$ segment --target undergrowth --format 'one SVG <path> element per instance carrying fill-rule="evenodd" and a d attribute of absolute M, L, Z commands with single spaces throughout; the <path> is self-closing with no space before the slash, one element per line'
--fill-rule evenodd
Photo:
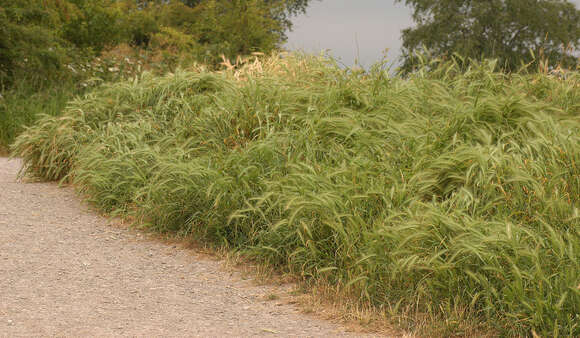
<path fill-rule="evenodd" d="M 12 152 L 24 159 L 24 173 L 46 179 L 70 181 L 102 211 L 136 218 L 153 230 L 194 237 L 244 252 L 283 271 L 341 287 L 368 304 L 390 311 L 406 329 L 415 330 L 426 320 L 442 334 L 465 334 L 465 323 L 481 322 L 481 329 L 508 335 L 580 335 L 580 79 L 579 73 L 496 73 L 494 61 L 475 63 L 463 70 L 455 63 L 433 61 L 405 79 L 391 75 L 378 64 L 367 73 L 342 70 L 330 61 L 306 56 L 288 55 L 246 62 L 222 72 L 182 71 L 163 77 L 145 75 L 139 80 L 107 85 L 69 103 L 62 117 L 46 116 L 18 137 Z"/>
<path fill-rule="evenodd" d="M 55 116 L 60 114 L 65 107 L 67 102 L 72 99 L 78 90 L 74 90 L 74 85 L 67 83 L 52 87 L 42 88 L 38 88 L 23 81 L 10 90 L 0 91 L 0 152 L 15 140 L 16 136 L 24 130 L 26 126 L 32 125 L 35 121 L 38 114 L 42 114 Z"/>

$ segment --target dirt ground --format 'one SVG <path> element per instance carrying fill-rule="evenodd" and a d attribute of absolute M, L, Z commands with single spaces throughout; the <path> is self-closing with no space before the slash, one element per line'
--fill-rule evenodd
<path fill-rule="evenodd" d="M 301 337 L 362 336 L 360 333 L 347 332 L 344 327 L 303 314 L 294 306 L 275 300 L 268 300 L 268 295 L 286 292 L 274 286 L 258 286 L 250 280 L 243 280 L 239 274 L 223 268 L 220 263 L 189 250 L 148 238 L 142 233 L 109 225 L 107 219 L 97 215 L 82 204 L 71 188 L 59 188 L 55 183 L 27 183 L 15 182 L 20 165 L 19 161 L 0 158 L 0 337 L 39 336 L 197 336 L 211 337 L 232 336 L 292 336 Z"/>

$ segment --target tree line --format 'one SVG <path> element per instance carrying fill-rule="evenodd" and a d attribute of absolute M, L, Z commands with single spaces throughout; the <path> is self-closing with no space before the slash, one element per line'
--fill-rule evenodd
<path fill-rule="evenodd" d="M 19 78 L 32 78 L 39 81 L 47 81 L 69 73 L 71 62 L 83 62 L 97 56 L 104 51 L 123 44 L 134 50 L 150 51 L 167 64 L 177 64 L 185 60 L 200 62 L 211 66 L 220 63 L 222 54 L 229 59 L 259 51 L 267 53 L 280 48 L 286 39 L 286 33 L 292 26 L 291 17 L 306 10 L 310 0 L 0 0 L 0 89 L 5 88 Z M 578 63 L 577 50 L 580 44 L 580 11 L 568 0 L 394 0 L 412 7 L 415 26 L 402 31 L 404 69 L 410 72 L 417 63 L 417 52 L 446 58 L 458 54 L 466 58 L 497 58 L 504 69 L 514 70 L 524 64 L 541 58 L 550 64 L 574 68 Z"/>
<path fill-rule="evenodd" d="M 451 57 L 455 54 L 467 59 L 496 58 L 503 70 L 516 70 L 523 65 L 538 60 L 542 60 L 552 67 L 559 65 L 568 68 L 574 68 L 578 63 L 579 55 L 576 51 L 580 45 L 580 12 L 573 3 L 565 0 L 395 0 L 404 3 L 413 9 L 412 17 L 416 26 L 402 30 L 404 69 L 411 70 L 417 61 L 417 52 L 429 53 L 436 56 Z"/>
<path fill-rule="evenodd" d="M 136 0 L 0 0 L 0 84 L 7 86 L 17 78 L 34 75 L 38 79 L 49 79 L 67 71 L 67 66 L 73 61 L 89 59 L 112 47 L 125 44 L 135 49 L 152 50 L 175 57 L 186 55 L 193 60 L 211 65 L 220 61 L 222 54 L 228 58 L 249 54 L 255 51 L 268 52 L 280 47 L 286 38 L 285 34 L 291 27 L 290 17 L 305 10 L 308 0 L 156 0 L 152 1 Z"/>

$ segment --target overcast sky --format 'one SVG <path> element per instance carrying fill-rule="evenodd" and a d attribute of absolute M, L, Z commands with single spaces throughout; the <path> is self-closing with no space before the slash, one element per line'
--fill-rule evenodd
<path fill-rule="evenodd" d="M 402 3 L 397 3 L 393 0 L 311 0 L 306 14 L 295 18 L 293 31 L 289 33 L 286 48 L 303 50 L 312 53 L 318 53 L 323 50 L 328 50 L 344 64 L 350 66 L 354 64 L 356 58 L 362 67 L 367 67 L 380 59 L 385 49 L 389 49 L 387 56 L 389 60 L 393 61 L 399 57 L 401 48 L 400 31 L 412 25 L 411 10 Z M 580 8 L 580 0 L 571 0 L 576 6 Z"/>

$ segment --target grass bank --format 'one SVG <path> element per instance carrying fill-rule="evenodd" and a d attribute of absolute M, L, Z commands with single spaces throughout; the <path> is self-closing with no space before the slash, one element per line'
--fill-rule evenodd
<path fill-rule="evenodd" d="M 145 74 L 140 80 L 107 85 L 69 103 L 61 117 L 46 116 L 17 138 L 12 151 L 24 159 L 27 174 L 50 180 L 69 180 L 102 211 L 138 218 L 147 227 L 162 232 L 191 235 L 217 245 L 239 250 L 283 271 L 340 287 L 367 303 L 393 314 L 409 330 L 426 321 L 441 334 L 464 334 L 465 323 L 480 322 L 481 328 L 509 335 L 580 335 L 580 74 L 505 74 L 494 71 L 494 62 L 483 62 L 461 72 L 455 63 L 430 63 L 406 79 L 392 77 L 378 66 L 365 74 L 343 70 L 326 60 L 292 55 L 258 60 L 223 72 L 191 71 L 156 77 Z"/>

